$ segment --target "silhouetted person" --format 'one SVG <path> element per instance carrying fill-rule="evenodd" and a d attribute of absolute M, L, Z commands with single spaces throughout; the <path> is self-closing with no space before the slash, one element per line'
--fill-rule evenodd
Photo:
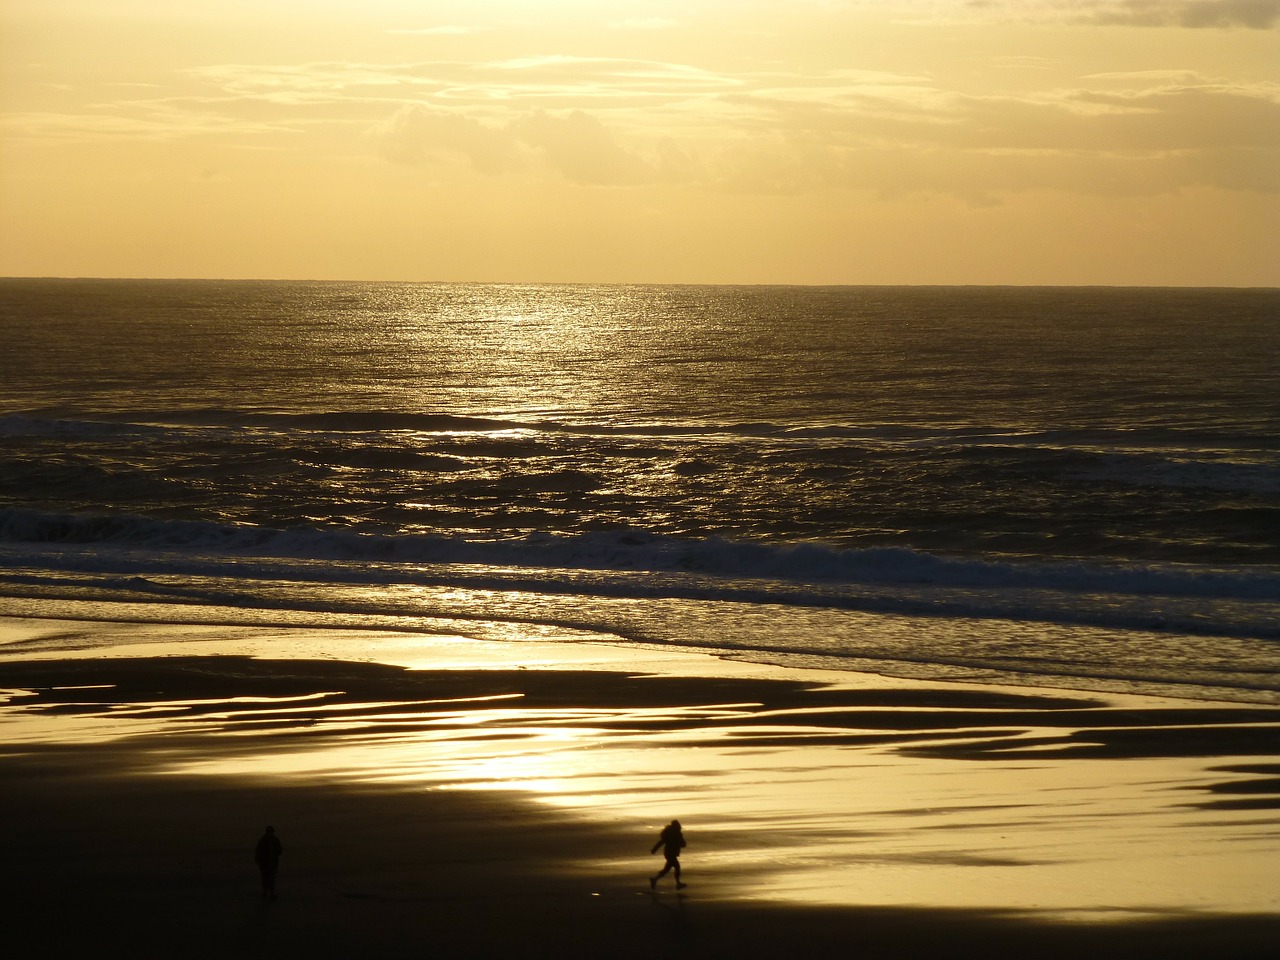
<path fill-rule="evenodd" d="M 283 852 L 282 846 L 272 826 L 267 826 L 263 835 L 258 841 L 255 850 L 255 859 L 261 875 L 263 895 L 263 899 L 276 900 L 275 883 L 280 856 Z"/>
<path fill-rule="evenodd" d="M 673 869 L 677 889 L 682 889 L 688 885 L 681 881 L 681 866 L 679 861 L 680 851 L 686 844 L 679 821 L 675 819 L 661 831 L 659 839 L 651 849 L 651 854 L 662 848 L 665 860 L 663 868 L 654 876 L 650 878 L 651 889 L 656 889 L 656 882 Z"/>

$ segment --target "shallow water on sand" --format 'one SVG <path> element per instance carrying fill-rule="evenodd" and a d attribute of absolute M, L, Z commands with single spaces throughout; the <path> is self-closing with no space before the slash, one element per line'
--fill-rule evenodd
<path fill-rule="evenodd" d="M 691 895 L 844 904 L 1016 909 L 1081 918 L 1197 911 L 1242 913 L 1280 910 L 1274 848 L 1280 833 L 1275 791 L 1256 789 L 1279 769 L 1280 713 L 1157 698 L 1085 696 L 767 667 L 662 651 L 638 661 L 631 647 L 527 642 L 521 669 L 512 669 L 509 645 L 455 637 L 372 632 L 5 622 L 5 648 L 47 657 L 93 633 L 98 642 L 67 651 L 87 672 L 60 668 L 59 713 L 39 708 L 32 696 L 12 696 L 0 712 L 11 750 L 26 744 L 132 738 L 162 745 L 153 773 L 397 785 L 432 790 L 508 790 L 637 832 L 637 860 L 590 865 L 603 882 L 637 884 L 657 865 L 642 857 L 655 817 L 680 816 L 690 843 L 684 859 Z M 115 687 L 109 657 L 143 657 L 140 670 L 168 679 Z M 244 657 L 295 658 L 306 667 L 271 667 Z M 404 674 L 377 663 L 410 665 L 420 685 L 405 689 Z M 286 677 L 288 693 L 261 686 Z M 805 692 L 836 680 L 826 693 Z"/>

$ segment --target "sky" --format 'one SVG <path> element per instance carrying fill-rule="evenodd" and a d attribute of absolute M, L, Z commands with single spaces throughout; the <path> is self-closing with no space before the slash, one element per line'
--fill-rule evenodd
<path fill-rule="evenodd" d="M 1066 284 L 1280 286 L 1280 0 L 349 0 L 5 0 L 0 7 L 0 275 L 546 282 L 885 284 Z"/>

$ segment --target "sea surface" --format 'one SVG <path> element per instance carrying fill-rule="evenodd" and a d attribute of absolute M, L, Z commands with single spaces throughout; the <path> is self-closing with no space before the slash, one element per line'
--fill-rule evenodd
<path fill-rule="evenodd" d="M 205 622 L 389 626 L 508 640 L 551 638 L 699 648 L 753 661 L 886 674 L 1280 703 L 1280 290 L 1072 288 L 615 286 L 0 279 L 0 613 Z"/>

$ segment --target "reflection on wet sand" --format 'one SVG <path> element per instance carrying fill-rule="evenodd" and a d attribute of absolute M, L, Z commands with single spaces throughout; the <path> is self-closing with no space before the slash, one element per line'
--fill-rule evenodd
<path fill-rule="evenodd" d="M 1068 695 L 967 686 L 875 681 L 829 684 L 775 670 L 765 677 L 725 665 L 682 673 L 625 671 L 615 662 L 531 669 L 409 669 L 377 663 L 221 655 L 0 662 L 0 686 L 9 692 L 0 713 L 10 758 L 88 740 L 127 742 L 134 764 L 152 773 L 231 777 L 317 777 L 344 783 L 415 785 L 424 790 L 513 790 L 600 821 L 642 824 L 673 811 L 689 826 L 691 875 L 699 876 L 699 894 L 825 903 L 1007 908 L 1073 915 L 1155 913 L 1181 910 L 1274 911 L 1279 888 L 1273 854 L 1280 827 L 1280 709 Z M 606 873 L 634 867 L 600 862 Z"/>

